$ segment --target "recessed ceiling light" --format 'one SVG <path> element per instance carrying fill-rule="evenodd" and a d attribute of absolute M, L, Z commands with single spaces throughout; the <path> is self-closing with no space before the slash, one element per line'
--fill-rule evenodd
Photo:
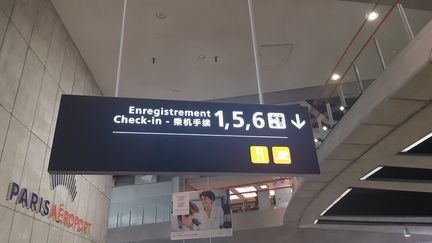
<path fill-rule="evenodd" d="M 316 138 L 314 138 L 314 142 L 317 143 L 320 141 Z"/>
<path fill-rule="evenodd" d="M 158 19 L 163 19 L 167 18 L 167 17 L 166 13 L 162 12 L 158 12 L 157 11 L 156 16 Z"/>
<path fill-rule="evenodd" d="M 323 126 L 322 128 L 325 132 L 326 130 L 327 132 L 328 128 L 327 126 Z"/>
<path fill-rule="evenodd" d="M 250 193 L 245 193 L 241 195 L 245 198 L 253 198 L 257 196 L 258 195 L 254 192 Z"/>
<path fill-rule="evenodd" d="M 248 192 L 252 192 L 256 191 L 256 188 L 252 186 L 247 187 L 235 188 L 236 191 L 240 193 Z"/>
<path fill-rule="evenodd" d="M 263 189 L 267 189 L 268 187 L 268 186 L 264 184 L 265 185 L 261 185 L 260 188 Z"/>
<path fill-rule="evenodd" d="M 341 105 L 339 108 L 342 112 L 343 111 L 345 110 L 345 107 Z"/>
<path fill-rule="evenodd" d="M 340 79 L 341 77 L 338 73 L 334 73 L 331 77 L 332 82 L 333 81 L 336 81 Z"/>
<path fill-rule="evenodd" d="M 379 15 L 378 12 L 374 11 L 373 11 L 368 14 L 367 15 L 367 20 L 370 21 L 370 22 L 375 20 L 378 19 Z"/>

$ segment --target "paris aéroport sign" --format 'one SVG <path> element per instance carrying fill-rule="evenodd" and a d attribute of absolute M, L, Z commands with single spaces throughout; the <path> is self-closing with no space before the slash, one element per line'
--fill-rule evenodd
<path fill-rule="evenodd" d="M 319 169 L 311 126 L 307 108 L 296 106 L 283 106 L 179 101 L 62 95 L 48 172 L 55 173 L 104 174 L 171 173 L 198 173 L 202 174 L 225 173 L 315 174 L 319 173 Z"/>

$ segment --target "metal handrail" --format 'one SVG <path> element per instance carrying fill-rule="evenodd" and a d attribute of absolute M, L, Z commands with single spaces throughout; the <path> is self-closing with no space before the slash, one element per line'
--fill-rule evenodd
<path fill-rule="evenodd" d="M 365 26 L 367 22 L 367 21 L 366 17 L 353 37 L 352 38 L 344 50 L 342 54 L 339 58 L 336 64 L 333 68 L 324 84 L 321 87 L 318 95 L 316 99 L 314 100 L 316 101 L 321 98 L 321 96 L 323 93 L 326 86 L 329 82 L 330 81 L 332 76 L 335 72 L 354 43 L 357 39 L 359 35 Z M 375 10 L 378 6 L 381 1 L 382 0 L 377 0 L 377 1 L 374 5 L 370 10 L 369 12 L 371 12 Z"/>
<path fill-rule="evenodd" d="M 395 0 L 389 9 L 365 42 L 362 45 L 343 73 L 333 86 L 330 94 L 322 102 L 322 95 L 332 76 L 336 71 L 342 62 L 350 48 L 351 48 L 355 40 L 357 40 L 360 32 L 364 29 L 367 19 L 364 20 L 355 34 L 345 49 L 332 70 L 329 76 L 322 86 L 318 95 L 314 100 L 313 104 L 318 112 L 317 118 L 321 117 L 325 117 L 325 110 L 327 110 L 327 115 L 330 119 L 332 116 L 332 111 L 330 107 L 330 101 L 337 91 L 338 91 L 341 101 L 341 105 L 345 104 L 345 99 L 342 88 L 342 83 L 350 71 L 353 70 L 359 86 L 361 96 L 364 90 L 358 67 L 355 64 L 358 59 L 372 40 L 375 42 L 376 48 L 384 71 L 387 67 L 381 49 L 380 44 L 376 38 L 377 33 L 393 11 L 397 8 L 410 40 L 411 42 L 414 37 L 411 27 L 406 16 L 403 8 L 399 0 Z M 325 140 L 325 135 L 330 132 L 323 132 L 322 125 L 319 124 L 319 131 L 321 140 Z M 378 0 L 369 12 L 374 11 L 382 0 Z M 318 123 L 321 123 L 318 118 Z M 335 124 L 331 124 L 332 127 Z"/>

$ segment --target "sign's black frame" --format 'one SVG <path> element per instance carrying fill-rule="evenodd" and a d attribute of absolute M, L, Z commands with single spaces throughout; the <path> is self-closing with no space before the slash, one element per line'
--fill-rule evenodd
<path fill-rule="evenodd" d="M 298 174 L 320 174 L 311 125 L 307 108 L 299 106 L 287 106 L 180 101 L 84 96 L 62 95 L 48 170 L 49 173 L 80 174 L 114 174 L 118 175 L 147 173 L 152 174 L 198 174 L 202 175 L 225 174 L 266 174 L 275 175 Z M 160 109 L 186 109 L 200 111 L 210 111 L 212 127 L 174 127 L 172 123 L 173 116 L 166 116 L 160 126 L 137 124 L 115 124 L 114 116 L 137 117 L 141 116 L 128 114 L 130 106 Z M 285 113 L 286 129 L 255 128 L 250 123 L 252 117 L 255 112 L 263 112 L 264 116 L 269 112 Z M 269 151 L 270 162 L 266 164 L 252 164 L 249 146 L 266 146 Z M 273 146 L 285 146 L 290 148 L 292 164 L 275 164 L 272 158 L 272 150 Z M 234 111 L 241 111 L 245 122 L 251 125 L 251 129 L 235 129 L 231 126 L 237 122 L 228 116 Z M 213 114 L 218 110 L 222 110 L 231 127 L 227 130 L 217 125 L 219 121 Z M 159 135 L 163 133 L 177 134 L 213 134 L 218 136 L 195 136 Z M 300 130 L 293 122 L 305 122 Z M 154 132 L 154 134 L 142 134 L 140 133 Z"/>

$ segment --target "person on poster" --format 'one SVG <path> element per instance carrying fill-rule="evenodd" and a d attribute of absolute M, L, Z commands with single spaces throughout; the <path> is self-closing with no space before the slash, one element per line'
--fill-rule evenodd
<path fill-rule="evenodd" d="M 223 210 L 220 205 L 215 205 L 214 202 L 216 197 L 214 193 L 211 191 L 202 191 L 199 196 L 202 203 L 203 207 L 204 210 L 201 210 L 198 215 L 198 220 L 202 223 L 201 228 L 202 229 L 218 229 L 223 228 L 224 224 L 224 214 Z"/>
<path fill-rule="evenodd" d="M 200 222 L 196 217 L 196 216 L 199 212 L 198 206 L 195 204 L 191 202 L 189 202 L 189 214 L 183 215 L 179 215 L 177 216 L 177 220 L 178 222 L 176 231 L 191 231 L 200 230 Z"/>

